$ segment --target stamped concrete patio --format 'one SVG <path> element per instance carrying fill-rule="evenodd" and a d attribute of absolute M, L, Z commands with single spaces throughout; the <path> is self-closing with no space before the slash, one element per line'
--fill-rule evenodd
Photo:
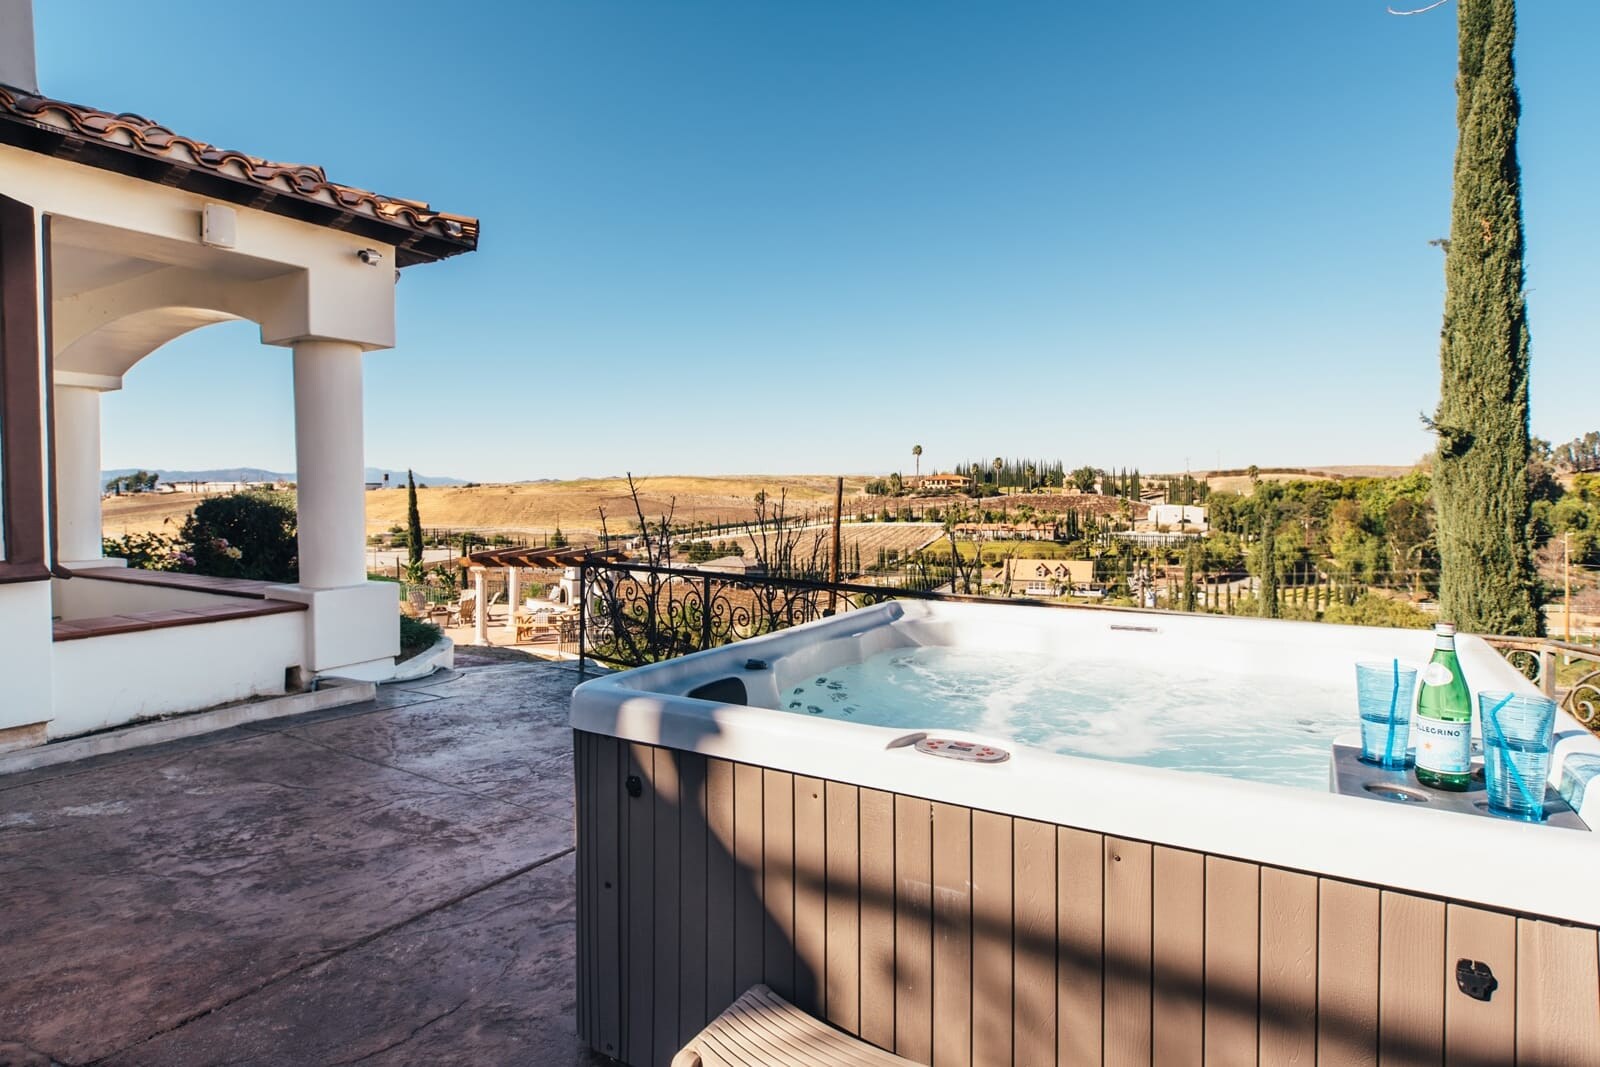
<path fill-rule="evenodd" d="M 375 702 L 255 725 L 0 779 L 0 1063 L 157 1065 L 280 1064 L 591 1064 L 575 1037 L 572 770 L 566 699 L 579 676 L 565 665 L 511 664 L 447 672 L 409 685 L 385 687 Z"/>

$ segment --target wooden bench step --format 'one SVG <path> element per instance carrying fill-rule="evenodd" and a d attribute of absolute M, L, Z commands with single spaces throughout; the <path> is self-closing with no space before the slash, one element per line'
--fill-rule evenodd
<path fill-rule="evenodd" d="M 861 1041 L 826 1024 L 780 997 L 764 984 L 751 987 L 684 1047 L 672 1060 L 672 1067 L 901 1067 L 915 1063 Z"/>

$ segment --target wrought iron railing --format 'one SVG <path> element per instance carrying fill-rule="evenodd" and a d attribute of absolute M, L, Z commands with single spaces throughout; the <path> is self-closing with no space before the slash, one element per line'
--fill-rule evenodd
<path fill-rule="evenodd" d="M 578 619 L 562 633 L 562 650 L 611 665 L 629 667 L 663 660 L 786 628 L 892 598 L 951 598 L 916 588 L 833 583 L 812 578 L 775 576 L 603 561 L 581 565 Z"/>
<path fill-rule="evenodd" d="M 1505 636 L 1490 636 L 1485 639 L 1510 662 L 1579 721 L 1600 733 L 1600 647 L 1584 645 L 1554 639 Z"/>
<path fill-rule="evenodd" d="M 833 583 L 813 578 L 744 574 L 627 562 L 595 560 L 581 564 L 577 616 L 563 621 L 559 647 L 583 662 L 589 658 L 618 667 L 639 666 L 748 638 L 890 599 L 916 599 L 1000 603 L 1029 607 L 1116 611 L 1135 609 L 1090 605 L 1073 605 L 1022 598 L 996 598 L 949 593 L 940 588 Z M 1492 636 L 1485 639 L 1581 722 L 1600 733 L 1600 648 L 1550 639 Z"/>
<path fill-rule="evenodd" d="M 979 596 L 945 591 L 961 580 L 947 568 L 896 574 L 896 584 L 834 583 L 815 578 L 746 574 L 610 560 L 590 560 L 575 564 L 580 576 L 579 611 L 563 622 L 559 650 L 582 661 L 590 659 L 618 667 L 638 666 L 725 644 L 892 599 L 918 599 L 1007 605 L 1043 609 L 1121 612 L 1142 610 L 1121 606 L 1076 604 L 1022 597 Z"/>

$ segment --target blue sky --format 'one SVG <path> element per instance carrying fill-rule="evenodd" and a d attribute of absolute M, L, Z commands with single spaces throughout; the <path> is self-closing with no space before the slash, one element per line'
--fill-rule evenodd
<path fill-rule="evenodd" d="M 1155 0 L 1134 4 L 853 0 L 323 4 L 291 11 L 193 0 L 44 0 L 36 5 L 40 76 L 46 93 L 154 118 L 183 133 L 270 158 L 321 163 L 335 179 L 483 218 L 479 253 L 406 271 L 399 288 L 399 346 L 367 357 L 367 462 L 493 481 L 618 473 L 881 471 L 909 467 L 912 443 L 925 446 L 924 471 L 998 452 L 1152 470 L 1250 465 L 1411 462 L 1431 446 L 1416 417 L 1435 404 L 1443 261 L 1427 240 L 1447 233 L 1454 131 L 1455 7 L 1397 19 L 1377 0 L 1232 4 Z M 1600 337 L 1594 102 L 1600 99 L 1600 5 L 1586 0 L 1524 2 L 1518 47 L 1536 434 L 1563 441 L 1597 425 L 1591 384 Z M 105 466 L 293 466 L 290 360 L 243 323 L 191 333 L 147 358 L 105 402 Z"/>

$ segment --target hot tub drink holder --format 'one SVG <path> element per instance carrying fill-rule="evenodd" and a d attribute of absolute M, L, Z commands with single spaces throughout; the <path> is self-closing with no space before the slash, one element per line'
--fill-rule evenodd
<path fill-rule="evenodd" d="M 1391 770 L 1360 760 L 1360 745 L 1333 744 L 1330 768 L 1330 788 L 1335 793 L 1389 802 L 1423 806 L 1433 809 L 1506 820 L 1526 825 L 1582 830 L 1590 830 L 1560 794 L 1546 786 L 1544 821 L 1536 823 L 1494 813 L 1489 810 L 1481 760 L 1474 759 L 1471 785 L 1463 792 L 1453 792 L 1434 789 L 1421 784 L 1410 765 L 1403 769 Z"/>

